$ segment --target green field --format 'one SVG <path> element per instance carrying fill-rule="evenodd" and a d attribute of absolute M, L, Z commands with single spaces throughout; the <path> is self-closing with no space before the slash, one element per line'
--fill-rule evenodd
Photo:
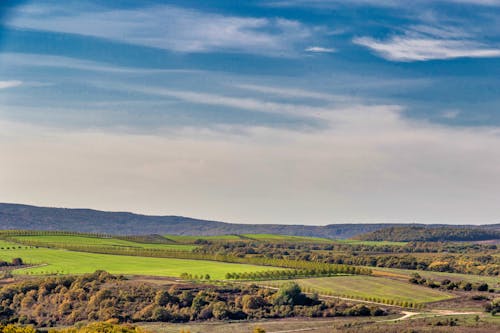
<path fill-rule="evenodd" d="M 271 267 L 198 260 L 141 257 L 135 256 L 123 256 L 78 252 L 56 249 L 26 247 L 0 240 L 0 259 L 8 262 L 13 258 L 20 257 L 27 263 L 40 266 L 13 271 L 17 274 L 80 274 L 93 272 L 97 270 L 105 270 L 114 274 L 137 275 L 168 276 L 176 277 L 185 272 L 195 275 L 210 274 L 212 279 L 224 279 L 226 272 L 251 272 L 280 269 Z"/>
<path fill-rule="evenodd" d="M 403 246 L 407 244 L 407 242 L 403 242 L 385 241 L 365 241 L 361 240 L 345 239 L 338 239 L 334 242 L 339 243 L 353 245 L 366 245 L 383 246 L 387 245 L 392 246 Z"/>
<path fill-rule="evenodd" d="M 177 235 L 164 235 L 165 238 L 174 242 L 186 244 L 192 244 L 198 240 L 204 240 L 216 242 L 247 241 L 278 242 L 287 242 L 306 243 L 323 244 L 336 243 L 352 245 L 366 245 L 383 246 L 387 245 L 398 246 L 403 246 L 407 244 L 407 242 L 375 241 L 366 241 L 347 239 L 332 239 L 316 237 L 299 236 L 272 234 L 244 234 L 238 235 L 233 234 L 229 235 L 207 236 Z"/>
<path fill-rule="evenodd" d="M 17 240 L 21 242 L 32 241 L 41 242 L 49 244 L 52 246 L 62 245 L 66 244 L 87 246 L 104 247 L 119 247 L 126 248 L 149 249 L 157 249 L 192 251 L 197 246 L 182 244 L 164 244 L 144 243 L 140 243 L 114 238 L 102 238 L 86 236 L 62 235 L 39 235 L 35 236 L 14 236 L 10 237 L 13 241 Z"/>
<path fill-rule="evenodd" d="M 243 237 L 249 239 L 261 241 L 276 241 L 291 242 L 314 243 L 330 243 L 333 241 L 330 239 L 316 237 L 296 236 L 287 235 L 269 234 L 242 234 Z"/>
<path fill-rule="evenodd" d="M 165 239 L 171 240 L 175 242 L 187 244 L 191 244 L 198 240 L 204 240 L 216 242 L 221 241 L 227 242 L 230 241 L 247 241 L 252 240 L 257 241 L 278 242 L 289 242 L 312 243 L 330 243 L 333 241 L 330 239 L 316 237 L 294 236 L 287 235 L 269 234 L 246 234 L 236 235 L 230 234 L 232 235 L 204 236 L 178 235 L 164 235 Z"/>
<path fill-rule="evenodd" d="M 306 290 L 310 290 L 327 295 L 344 296 L 348 298 L 363 299 L 388 299 L 398 301 L 420 303 L 438 301 L 452 298 L 451 294 L 425 287 L 413 285 L 412 284 L 392 279 L 368 276 L 335 276 L 337 277 L 314 278 L 293 280 Z M 270 285 L 284 282 L 276 282 L 270 281 Z M 267 285 L 267 282 L 262 283 Z"/>
<path fill-rule="evenodd" d="M 422 276 L 422 277 L 440 281 L 440 280 L 449 279 L 453 281 L 464 281 L 474 283 L 480 283 L 484 282 L 488 283 L 492 287 L 498 289 L 500 288 L 500 278 L 498 277 L 467 274 L 455 273 L 439 272 L 401 269 L 376 267 L 377 268 L 372 268 L 374 274 L 381 275 L 385 273 L 391 274 L 395 274 L 405 276 L 409 279 L 413 273 L 417 273 Z"/>
<path fill-rule="evenodd" d="M 174 242 L 187 244 L 191 244 L 198 240 L 216 241 L 235 241 L 242 240 L 242 238 L 238 235 L 230 235 L 208 236 L 202 236 L 182 235 L 164 235 L 165 238 Z"/>

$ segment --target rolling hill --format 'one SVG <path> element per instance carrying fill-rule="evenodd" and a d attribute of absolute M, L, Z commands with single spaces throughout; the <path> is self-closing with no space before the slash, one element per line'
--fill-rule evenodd
<path fill-rule="evenodd" d="M 0 229 L 53 230 L 105 233 L 123 235 L 169 234 L 176 235 L 203 235 L 246 234 L 277 234 L 299 236 L 323 237 L 335 239 L 349 238 L 358 235 L 394 226 L 405 226 L 409 224 L 390 224 L 386 223 L 372 224 L 332 224 L 324 226 L 303 225 L 267 224 L 241 224 L 195 219 L 181 216 L 153 216 L 143 215 L 126 212 L 108 212 L 89 209 L 77 209 L 42 207 L 8 203 L 0 203 Z"/>

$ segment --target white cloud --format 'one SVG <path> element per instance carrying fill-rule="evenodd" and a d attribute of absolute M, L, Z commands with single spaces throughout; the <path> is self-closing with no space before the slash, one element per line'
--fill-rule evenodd
<path fill-rule="evenodd" d="M 355 38 L 353 43 L 370 48 L 385 59 L 397 61 L 421 61 L 443 59 L 461 58 L 465 57 L 472 58 L 477 58 L 500 57 L 500 48 L 492 48 L 473 41 L 447 40 L 399 36 L 395 36 L 383 41 L 367 37 Z"/>
<path fill-rule="evenodd" d="M 462 27 L 448 26 L 433 22 L 427 22 L 427 24 L 421 24 L 409 26 L 401 35 L 394 35 L 382 40 L 369 37 L 358 37 L 353 39 L 353 43 L 369 48 L 377 54 L 386 59 L 396 61 L 422 61 L 442 59 L 465 58 L 463 57 L 475 58 L 500 57 L 500 46 L 490 46 L 477 41 L 479 37 L 470 31 L 465 31 Z"/>
<path fill-rule="evenodd" d="M 113 73 L 120 74 L 155 74 L 162 73 L 166 74 L 171 73 L 203 73 L 203 70 L 185 69 L 172 69 L 150 68 L 128 67 L 121 66 L 104 63 L 61 56 L 55 56 L 43 54 L 33 54 L 4 52 L 0 54 L 0 63 L 12 66 L 41 67 L 50 67 L 99 72 Z"/>
<path fill-rule="evenodd" d="M 358 106 L 334 111 L 327 130 L 316 132 L 298 132 L 281 129 L 251 127 L 215 130 L 192 128 L 177 129 L 176 133 L 167 132 L 163 135 L 126 135 L 91 131 L 65 131 L 0 122 L 0 155 L 4 157 L 0 179 L 0 201 L 23 202 L 54 206 L 87 207 L 161 214 L 176 214 L 248 223 L 296 223 L 315 224 L 343 222 L 411 221 L 453 223 L 485 223 L 498 221 L 498 201 L 500 185 L 500 150 L 500 130 L 493 128 L 452 128 L 405 120 L 397 107 L 375 106 Z"/>
<path fill-rule="evenodd" d="M 290 114 L 298 116 L 323 117 L 332 110 L 325 107 L 310 106 L 305 104 L 289 103 L 281 103 L 264 100 L 256 98 L 228 96 L 208 93 L 160 88 L 149 87 L 145 88 L 134 86 L 126 86 L 122 87 L 114 87 L 119 89 L 123 88 L 129 90 L 159 96 L 170 97 L 191 103 L 207 105 L 212 105 L 252 111 Z"/>
<path fill-rule="evenodd" d="M 329 48 L 316 46 L 312 46 L 305 49 L 306 52 L 319 53 L 333 53 L 337 51 L 333 48 Z"/>
<path fill-rule="evenodd" d="M 10 88 L 17 87 L 21 85 L 22 85 L 22 81 L 14 80 L 10 80 L 12 81 L 0 81 L 0 89 L 5 89 Z"/>
<path fill-rule="evenodd" d="M 71 33 L 104 38 L 180 52 L 205 52 L 216 51 L 243 52 L 273 55 L 286 55 L 293 50 L 293 45 L 304 40 L 311 35 L 311 31 L 299 22 L 280 18 L 273 19 L 249 17 L 229 16 L 213 13 L 209 13 L 167 5 L 161 5 L 133 10 L 125 10 L 97 8 L 93 10 L 84 9 L 76 11 L 37 4 L 24 6 L 19 9 L 18 13 L 11 16 L 7 24 L 16 28 L 41 30 Z"/>

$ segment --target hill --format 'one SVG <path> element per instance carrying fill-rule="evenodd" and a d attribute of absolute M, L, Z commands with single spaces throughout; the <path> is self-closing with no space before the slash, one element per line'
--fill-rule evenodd
<path fill-rule="evenodd" d="M 386 223 L 372 224 L 334 224 L 323 226 L 271 224 L 240 224 L 196 219 L 179 216 L 152 216 L 123 212 L 108 212 L 89 209 L 77 209 L 42 207 L 18 204 L 0 203 L 0 229 L 55 230 L 126 235 L 168 234 L 175 235 L 201 235 L 206 236 L 236 234 L 274 234 L 298 236 L 319 237 L 338 239 L 350 238 L 354 236 L 394 226 L 407 226 L 407 224 L 390 224 Z"/>
<path fill-rule="evenodd" d="M 448 226 L 431 227 L 425 226 L 393 226 L 391 227 L 382 229 L 356 236 L 357 239 L 367 241 L 394 241 L 398 242 L 419 241 L 480 241 L 500 239 L 500 232 L 495 228 L 473 227 L 468 228 Z"/>

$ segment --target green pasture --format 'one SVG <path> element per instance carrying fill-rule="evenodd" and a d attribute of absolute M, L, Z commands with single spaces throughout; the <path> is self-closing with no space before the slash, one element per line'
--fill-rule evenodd
<path fill-rule="evenodd" d="M 263 241 L 277 241 L 290 242 L 313 243 L 330 243 L 333 241 L 330 239 L 316 237 L 296 236 L 287 235 L 271 234 L 242 234 L 241 236 L 245 238 L 254 240 Z"/>
<path fill-rule="evenodd" d="M 167 239 L 179 243 L 191 244 L 198 240 L 204 240 L 217 242 L 218 241 L 222 242 L 233 241 L 256 241 L 279 242 L 288 242 L 311 243 L 331 243 L 332 240 L 324 238 L 314 237 L 296 236 L 272 234 L 243 234 L 239 235 L 231 234 L 229 235 L 207 236 L 177 235 L 163 235 Z"/>
<path fill-rule="evenodd" d="M 124 256 L 79 252 L 57 249 L 28 247 L 3 241 L 0 241 L 0 260 L 10 261 L 14 258 L 20 257 L 27 263 L 38 266 L 14 271 L 15 274 L 80 274 L 93 272 L 97 270 L 105 270 L 114 274 L 137 275 L 166 276 L 178 277 L 185 272 L 195 275 L 210 274 L 212 279 L 223 279 L 228 272 L 254 272 L 279 269 L 272 267 L 227 263 L 211 261 L 178 259 L 129 256 Z"/>
<path fill-rule="evenodd" d="M 493 276 L 487 276 L 457 273 L 437 272 L 430 271 L 412 270 L 392 268 L 387 268 L 377 267 L 372 269 L 375 274 L 384 273 L 400 275 L 406 276 L 410 278 L 412 274 L 417 273 L 421 276 L 427 279 L 431 279 L 439 281 L 446 279 L 453 281 L 464 281 L 472 283 L 488 283 L 492 287 L 498 289 L 500 288 L 500 278 Z"/>
<path fill-rule="evenodd" d="M 34 236 L 13 236 L 9 238 L 13 240 L 41 242 L 49 244 L 52 246 L 60 244 L 62 245 L 67 244 L 83 246 L 108 247 L 136 248 L 137 249 L 155 249 L 178 250 L 190 251 L 197 247 L 193 245 L 179 244 L 167 244 L 141 243 L 113 238 L 102 238 L 85 236 L 71 235 L 38 235 Z"/>
<path fill-rule="evenodd" d="M 336 276 L 334 277 L 299 279 L 294 280 L 305 290 L 310 290 L 325 295 L 344 296 L 348 298 L 363 299 L 382 299 L 400 301 L 404 302 L 423 303 L 443 300 L 452 298 L 452 295 L 444 292 L 392 279 L 368 276 Z M 270 285 L 276 284 L 276 282 L 270 281 Z M 262 283 L 267 285 L 267 282 Z"/>
<path fill-rule="evenodd" d="M 384 246 L 403 246 L 407 244 L 407 242 L 403 242 L 385 241 L 366 241 L 362 240 L 346 239 L 336 239 L 335 242 L 338 243 L 346 244 L 351 245 L 363 245 Z"/>
<path fill-rule="evenodd" d="M 179 243 L 191 244 L 198 240 L 216 241 L 235 241 L 242 240 L 242 238 L 238 235 L 230 235 L 208 236 L 203 236 L 181 235 L 165 235 L 162 237 L 164 237 L 169 240 Z"/>

